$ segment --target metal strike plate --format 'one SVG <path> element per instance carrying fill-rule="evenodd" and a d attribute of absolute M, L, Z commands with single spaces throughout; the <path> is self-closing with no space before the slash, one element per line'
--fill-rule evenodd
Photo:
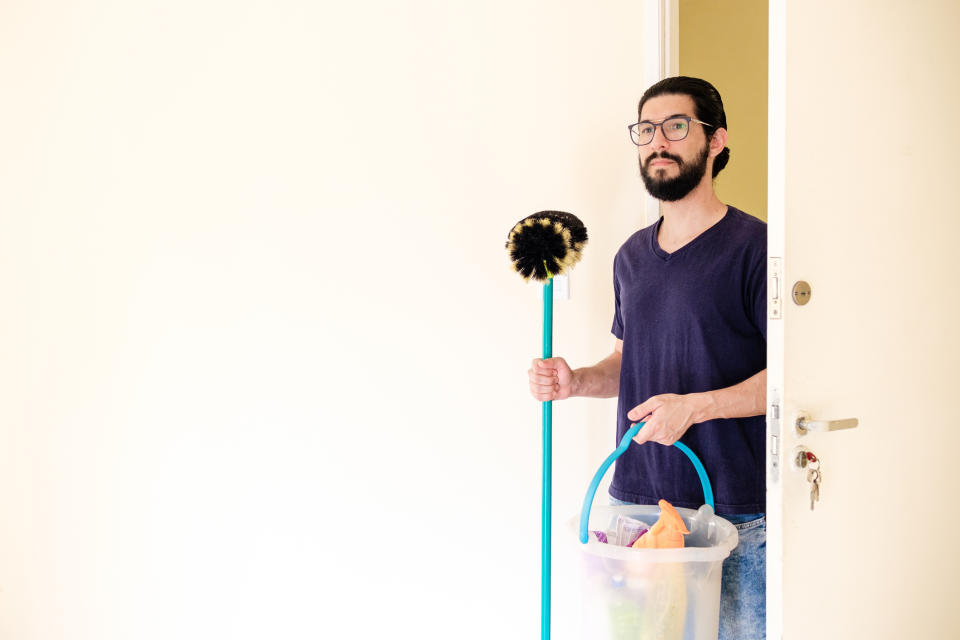
<path fill-rule="evenodd" d="M 768 261 L 768 313 L 770 319 L 780 319 L 782 316 L 782 297 L 781 293 L 782 273 L 782 259 L 778 257 L 771 257 Z"/>
<path fill-rule="evenodd" d="M 811 295 L 811 286 L 805 281 L 799 281 L 794 284 L 792 291 L 792 295 L 794 302 L 801 307 L 809 302 Z"/>

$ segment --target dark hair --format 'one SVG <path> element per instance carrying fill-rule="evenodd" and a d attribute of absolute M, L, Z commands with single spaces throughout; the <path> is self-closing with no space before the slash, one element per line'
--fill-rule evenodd
<path fill-rule="evenodd" d="M 646 101 L 654 97 L 667 94 L 677 94 L 690 96 L 695 105 L 694 117 L 707 123 L 715 130 L 719 128 L 727 128 L 725 113 L 721 97 L 716 88 L 707 81 L 697 78 L 682 76 L 666 78 L 649 87 L 643 95 L 638 105 L 638 118 Z M 730 155 L 730 149 L 726 146 L 714 160 L 712 174 L 714 178 L 727 165 Z"/>

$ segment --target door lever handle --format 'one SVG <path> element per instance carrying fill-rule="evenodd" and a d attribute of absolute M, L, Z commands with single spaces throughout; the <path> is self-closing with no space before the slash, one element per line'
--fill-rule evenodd
<path fill-rule="evenodd" d="M 808 432 L 828 432 L 848 429 L 857 427 L 859 423 L 857 418 L 827 421 L 817 421 L 811 420 L 809 415 L 801 412 L 796 419 L 796 429 L 802 435 Z"/>

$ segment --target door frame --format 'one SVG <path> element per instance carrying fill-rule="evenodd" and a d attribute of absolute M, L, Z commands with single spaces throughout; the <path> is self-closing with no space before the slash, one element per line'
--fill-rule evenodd
<path fill-rule="evenodd" d="M 679 0 L 643 0 L 643 26 L 641 36 L 643 44 L 644 58 L 641 70 L 641 84 L 643 91 L 662 79 L 679 74 Z M 645 227 L 653 224 L 660 216 L 660 201 L 650 196 L 645 189 L 642 201 L 642 219 Z"/>

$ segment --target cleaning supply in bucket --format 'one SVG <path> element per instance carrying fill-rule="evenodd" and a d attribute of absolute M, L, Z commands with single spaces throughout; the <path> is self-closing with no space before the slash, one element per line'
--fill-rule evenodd
<path fill-rule="evenodd" d="M 650 584 L 646 588 L 652 596 L 644 606 L 644 615 L 637 615 L 637 607 L 627 598 L 615 598 L 609 605 L 609 614 L 617 633 L 613 637 L 618 638 L 622 632 L 628 638 L 645 637 L 669 640 L 682 637 L 687 605 L 685 578 L 682 569 L 661 564 L 652 566 L 648 571 L 635 571 L 629 577 L 631 582 L 645 582 Z M 640 520 L 621 515 L 617 516 L 617 525 L 612 537 L 597 531 L 591 532 L 599 542 L 638 549 L 675 549 L 684 547 L 684 535 L 690 533 L 676 509 L 667 500 L 659 500 L 660 516 L 652 528 Z M 624 581 L 626 577 L 618 576 L 614 583 Z"/>
<path fill-rule="evenodd" d="M 617 544 L 624 546 L 631 546 L 643 535 L 650 529 L 650 525 L 643 521 L 618 514 L 616 527 L 617 537 Z"/>
<path fill-rule="evenodd" d="M 687 603 L 685 577 L 681 567 L 663 564 L 658 566 L 659 574 L 654 577 L 660 587 L 653 592 L 663 600 L 651 606 L 662 615 L 656 616 L 648 614 L 641 621 L 640 629 L 641 637 L 668 639 L 682 639 Z M 650 530 L 640 537 L 631 547 L 637 549 L 667 549 L 684 547 L 684 534 L 690 533 L 679 514 L 671 504 L 662 498 L 658 503 L 661 509 L 660 517 Z"/>
<path fill-rule="evenodd" d="M 591 531 L 591 535 L 594 539 L 603 544 L 610 544 L 610 540 L 607 532 L 601 531 Z"/>
<path fill-rule="evenodd" d="M 595 530 L 590 532 L 594 539 L 603 544 L 608 544 L 629 547 L 642 535 L 650 529 L 650 525 L 643 521 L 625 516 L 618 515 L 616 519 L 616 523 L 610 530 L 606 531 Z"/>
<path fill-rule="evenodd" d="M 588 489 L 577 527 L 572 519 L 570 523 L 580 542 L 583 573 L 584 638 L 619 640 L 716 640 L 719 626 L 720 581 L 723 561 L 739 541 L 734 525 L 714 514 L 712 489 L 706 471 L 694 453 L 680 442 L 674 444 L 693 464 L 700 478 L 706 504 L 696 511 L 674 507 L 662 499 L 658 505 L 625 505 L 592 507 L 594 496 L 604 473 L 631 444 L 633 438 L 644 425 L 640 422 L 629 429 L 614 452 L 601 464 Z M 612 544 L 601 544 L 595 535 L 588 535 L 592 510 L 594 523 L 612 521 L 616 517 L 656 523 L 627 548 Z"/>
<path fill-rule="evenodd" d="M 737 530 L 730 522 L 714 514 L 710 506 L 704 505 L 698 510 L 675 508 L 689 534 L 683 534 L 684 548 L 637 548 L 617 545 L 612 523 L 621 518 L 645 522 L 656 522 L 663 509 L 656 505 L 597 505 L 591 510 L 590 529 L 598 530 L 609 525 L 609 544 L 602 544 L 591 535 L 587 545 L 577 542 L 578 516 L 567 521 L 569 539 L 579 552 L 570 559 L 576 559 L 583 626 L 580 638 L 594 640 L 716 640 L 719 626 L 720 587 L 723 561 L 738 542 Z"/>
<path fill-rule="evenodd" d="M 591 531 L 591 534 L 599 543 L 638 548 L 684 548 L 683 535 L 690 533 L 676 509 L 667 500 L 660 500 L 659 504 L 661 511 L 660 517 L 652 527 L 645 522 L 640 520 L 621 515 L 617 516 L 616 524 L 612 531 Z"/>
<path fill-rule="evenodd" d="M 647 548 L 651 549 L 662 548 L 684 548 L 684 534 L 690 533 L 676 509 L 666 500 L 661 499 L 658 503 L 661 509 L 660 517 L 650 530 L 640 536 L 632 546 L 634 548 Z"/>

